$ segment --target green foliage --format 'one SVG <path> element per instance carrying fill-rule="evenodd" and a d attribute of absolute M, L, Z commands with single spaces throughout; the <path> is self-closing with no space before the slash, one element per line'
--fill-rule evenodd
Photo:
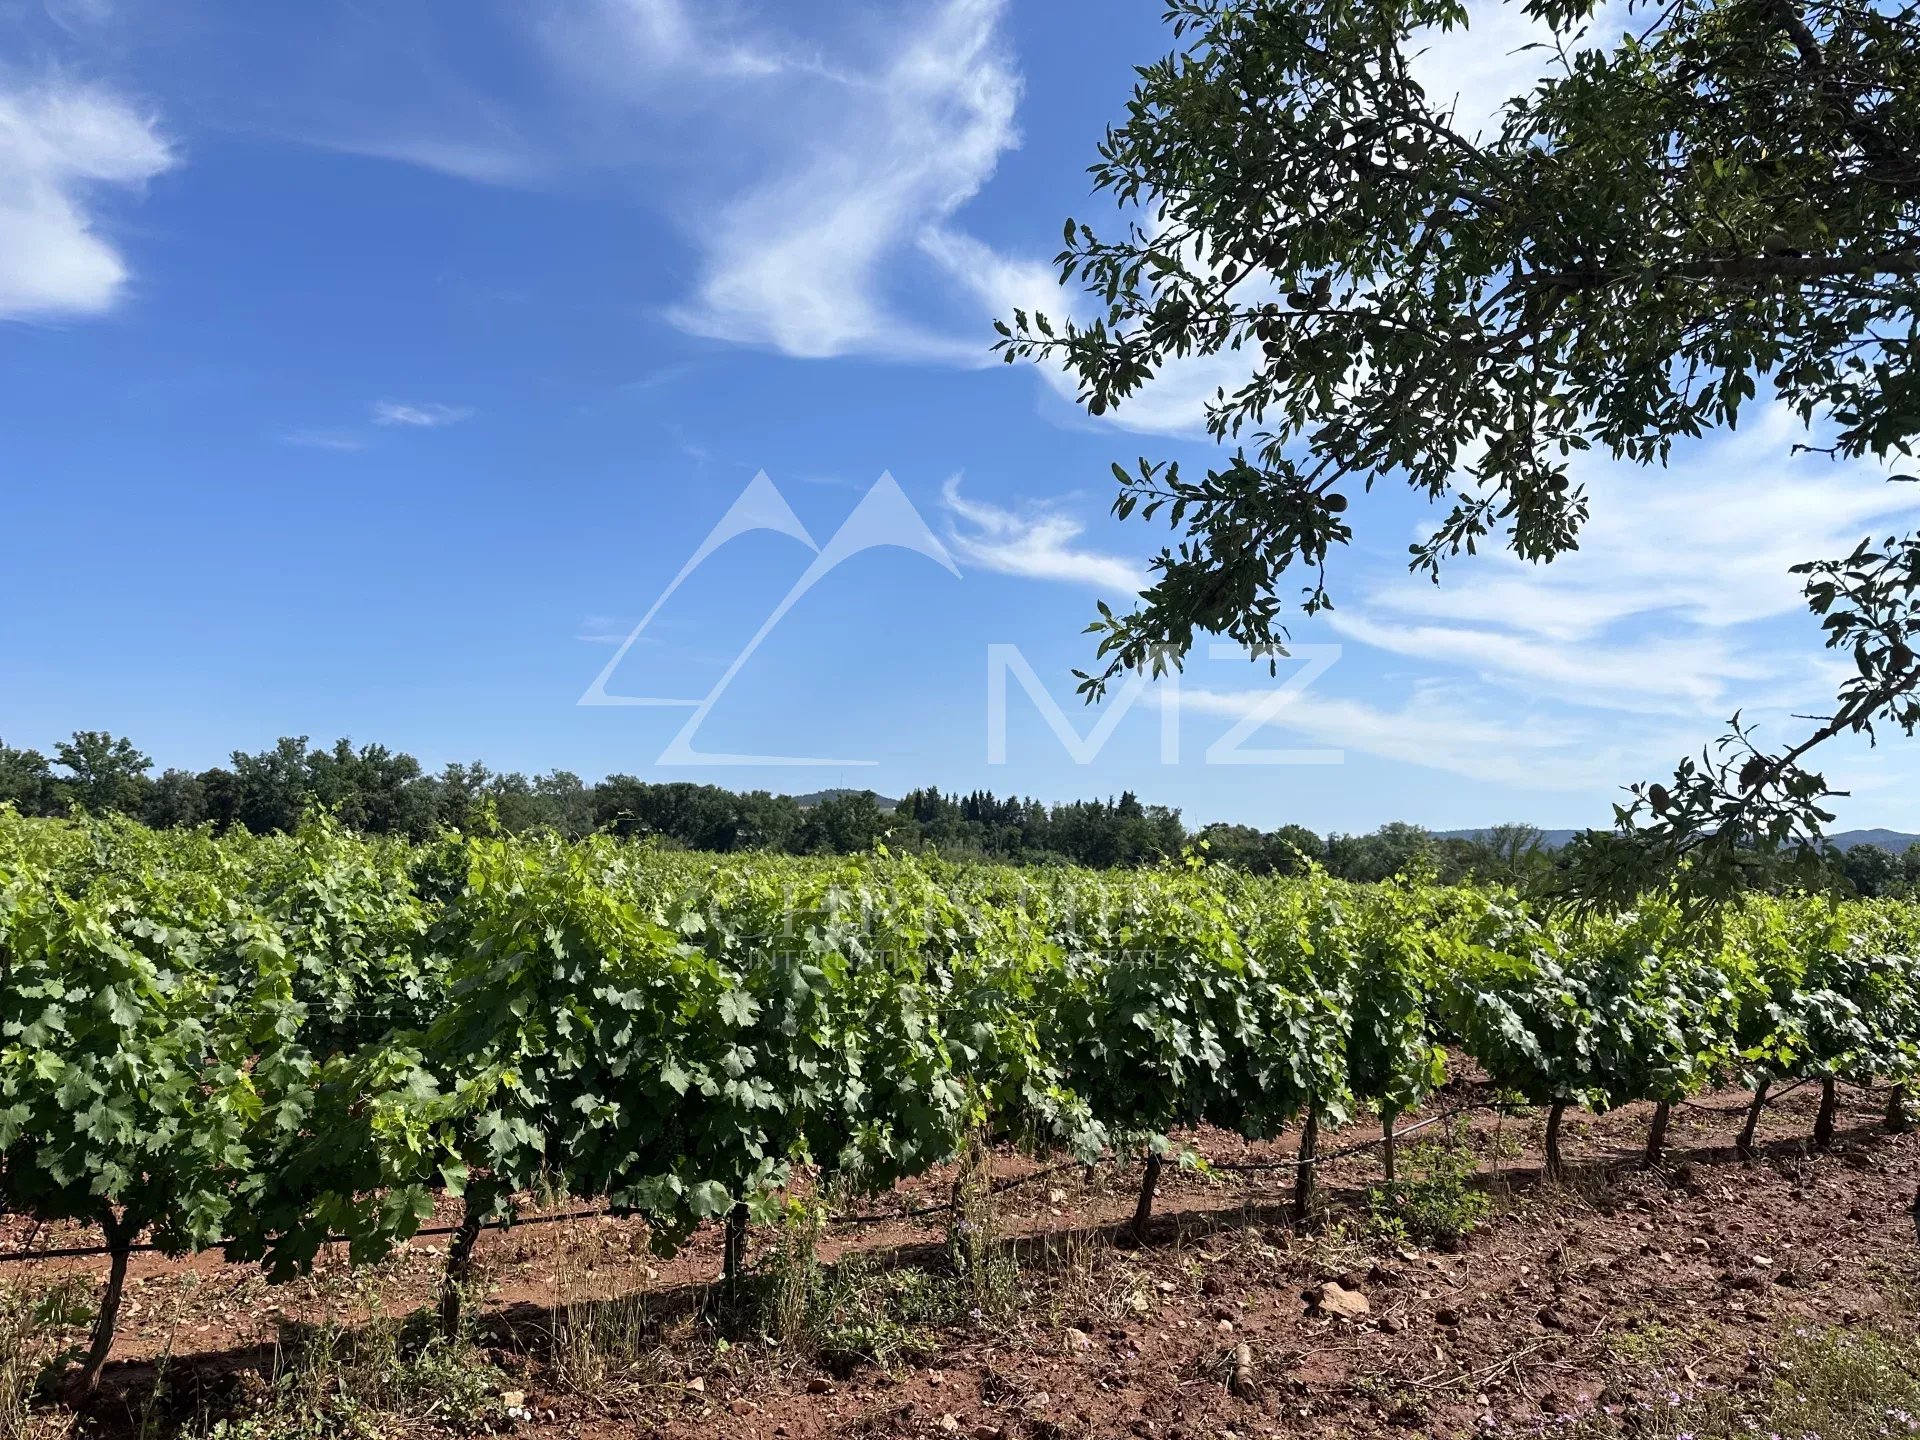
<path fill-rule="evenodd" d="M 432 1335 L 419 1318 L 399 1320 L 379 1316 L 356 1326 L 296 1327 L 283 1337 L 278 1367 L 262 1397 L 242 1412 L 214 1419 L 198 1433 L 206 1440 L 374 1440 L 395 1433 L 395 1422 L 433 1420 L 436 1429 L 458 1434 L 488 1434 L 506 1427 L 499 1394 L 506 1377 L 484 1361 L 470 1341 Z"/>
<path fill-rule="evenodd" d="M 1668 905 L 1587 917 L 1540 911 L 1512 891 L 1407 880 L 1357 887 L 1325 875 L 1261 876 L 1199 860 L 1131 873 L 965 867 L 911 857 L 711 859 L 606 837 L 449 836 L 415 848 L 316 821 L 284 837 L 151 832 L 124 820 L 34 821 L 0 810 L 0 1195 L 36 1218 L 90 1220 L 123 1245 L 141 1231 L 176 1253 L 216 1243 L 280 1280 L 309 1268 L 328 1236 L 345 1236 L 353 1261 L 374 1261 L 420 1229 L 442 1195 L 463 1197 L 469 1218 L 510 1217 L 517 1194 L 561 1192 L 641 1214 L 660 1252 L 741 1206 L 762 1221 L 779 1214 L 796 1170 L 811 1176 L 801 1193 L 857 1196 L 962 1160 L 952 1261 L 971 1308 L 996 1314 L 1012 1294 L 1003 1249 L 993 1242 L 987 1146 L 1011 1139 L 1036 1151 L 1167 1150 L 1172 1132 L 1203 1122 L 1262 1139 L 1310 1114 L 1333 1130 L 1360 1106 L 1389 1119 L 1429 1099 L 1455 1046 L 1506 1092 L 1601 1110 L 1636 1100 L 1679 1100 L 1726 1074 L 1911 1082 L 1920 1076 L 1920 908 L 1906 902 L 1750 897 L 1705 930 Z M 1437 1157 L 1390 1198 L 1422 1231 L 1443 1234 L 1466 1202 Z"/>
<path fill-rule="evenodd" d="M 134 826 L 98 825 L 76 832 L 87 843 L 68 847 L 65 865 L 45 869 L 0 847 L 0 1085 L 0 1191 L 11 1206 L 45 1218 L 89 1221 L 152 1234 L 161 1247 L 177 1252 L 202 1247 L 223 1234 L 231 1212 L 261 1193 L 278 1140 L 301 1124 L 312 1061 L 298 1043 L 303 1010 L 293 998 L 294 961 L 274 929 L 221 890 L 219 873 L 200 870 L 197 846 L 160 847 Z"/>
<path fill-rule="evenodd" d="M 1491 1212 L 1491 1197 L 1474 1185 L 1478 1167 L 1474 1152 L 1468 1147 L 1439 1142 L 1413 1145 L 1404 1154 L 1402 1174 L 1394 1181 L 1369 1188 L 1369 1231 L 1384 1241 L 1395 1244 L 1413 1243 L 1451 1250 Z"/>

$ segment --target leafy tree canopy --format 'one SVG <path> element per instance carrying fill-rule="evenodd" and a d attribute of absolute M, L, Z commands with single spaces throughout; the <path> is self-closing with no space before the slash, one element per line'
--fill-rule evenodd
<path fill-rule="evenodd" d="M 1326 558 L 1351 538 L 1349 495 L 1382 482 L 1406 483 L 1438 502 L 1440 519 L 1410 561 L 1437 580 L 1447 560 L 1491 542 L 1543 563 L 1575 546 L 1589 505 L 1568 464 L 1589 449 L 1646 466 L 1664 462 L 1674 441 L 1732 423 L 1763 388 L 1802 418 L 1808 447 L 1841 457 L 1905 457 L 1920 426 L 1920 376 L 1912 366 L 1920 238 L 1920 13 L 1914 4 L 1845 0 L 1681 0 L 1632 6 L 1626 33 L 1601 33 L 1594 0 L 1526 0 L 1525 10 L 1555 31 L 1550 73 L 1481 132 L 1462 125 L 1415 81 L 1411 62 L 1434 31 L 1468 23 L 1459 0 L 1171 0 L 1175 53 L 1141 70 L 1123 122 L 1107 132 L 1091 174 L 1124 210 L 1116 234 L 1069 220 L 1059 272 L 1097 297 L 1097 314 L 1070 320 L 1016 312 L 1000 325 L 1003 356 L 1064 365 L 1094 415 L 1125 404 L 1171 359 L 1243 351 L 1249 376 L 1208 404 L 1207 427 L 1232 453 L 1202 477 L 1150 459 L 1119 467 L 1116 514 L 1163 518 L 1178 532 L 1133 611 L 1098 618 L 1100 665 L 1081 678 L 1090 699 L 1123 670 L 1177 664 L 1200 631 L 1283 654 L 1290 584 L 1308 614 L 1331 605 Z M 1806 564 L 1808 603 L 1858 671 L 1805 742 L 1764 752 L 1741 725 L 1665 784 L 1634 786 L 1618 844 L 1587 846 L 1593 891 L 1630 893 L 1689 857 L 1694 879 L 1730 886 L 1748 851 L 1816 840 L 1829 788 L 1801 759 L 1824 738 L 1920 723 L 1914 638 L 1920 534 Z"/>

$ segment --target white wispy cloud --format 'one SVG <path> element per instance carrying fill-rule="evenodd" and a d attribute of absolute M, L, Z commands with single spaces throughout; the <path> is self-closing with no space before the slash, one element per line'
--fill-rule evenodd
<path fill-rule="evenodd" d="M 628 643 L 645 645 L 656 644 L 655 637 L 633 634 L 633 625 L 608 616 L 590 615 L 583 619 L 574 637 L 579 642 L 601 645 L 619 645 Z"/>
<path fill-rule="evenodd" d="M 707 0 L 696 6 L 684 0 L 590 0 L 583 4 L 555 4 L 536 12 L 535 24 L 545 45 L 575 74 L 589 78 L 621 103 L 645 102 L 633 92 L 636 78 L 645 77 L 655 87 L 663 81 L 680 87 L 697 80 L 766 78 L 790 71 L 823 72 L 821 59 L 753 24 L 739 6 L 720 0 Z"/>
<path fill-rule="evenodd" d="M 1363 591 L 1359 605 L 1334 616 L 1335 627 L 1345 636 L 1393 653 L 1461 665 L 1484 679 L 1507 680 L 1598 708 L 1723 714 L 1756 698 L 1785 707 L 1826 694 L 1834 677 L 1810 625 L 1770 624 L 1803 611 L 1802 583 L 1790 567 L 1809 558 L 1843 555 L 1870 530 L 1920 522 L 1920 492 L 1888 481 L 1877 467 L 1791 453 L 1804 431 L 1785 407 L 1767 406 L 1753 413 L 1744 429 L 1681 448 L 1666 468 L 1647 468 L 1582 456 L 1573 473 L 1589 492 L 1591 515 L 1577 548 L 1547 565 L 1533 565 L 1496 550 L 1445 568 L 1440 585 L 1401 576 Z"/>
<path fill-rule="evenodd" d="M 50 18 L 61 27 L 71 32 L 82 32 L 106 25 L 116 17 L 116 6 L 112 0 L 43 0 L 43 7 Z"/>
<path fill-rule="evenodd" d="M 300 429 L 287 432 L 280 437 L 283 442 L 303 448 L 326 450 L 344 453 L 361 451 L 367 447 L 363 438 L 350 432 L 330 430 Z"/>
<path fill-rule="evenodd" d="M 1684 731 L 1637 731 L 1630 745 L 1595 738 L 1538 713 L 1492 713 L 1481 699 L 1445 683 L 1428 682 L 1415 686 L 1406 701 L 1389 705 L 1319 687 L 1305 691 L 1270 713 L 1272 689 L 1214 689 L 1183 684 L 1177 692 L 1181 710 L 1239 720 L 1262 716 L 1260 731 L 1272 730 L 1313 744 L 1463 776 L 1478 782 L 1567 791 L 1607 789 L 1671 759 L 1696 738 Z M 1265 748 L 1274 742 L 1257 736 L 1244 742 L 1248 750 Z"/>
<path fill-rule="evenodd" d="M 101 233 L 91 203 L 102 188 L 136 188 L 179 163 L 153 115 L 106 89 L 54 79 L 18 88 L 0 87 L 0 318 L 33 319 L 99 314 L 111 308 L 124 292 L 129 270 L 119 251 Z"/>
<path fill-rule="evenodd" d="M 1627 0 L 1607 0 L 1576 30 L 1558 31 L 1524 7 L 1499 0 L 1474 0 L 1466 6 L 1467 24 L 1446 31 L 1431 27 L 1417 42 L 1409 70 L 1433 103 L 1452 110 L 1455 128 L 1468 135 L 1496 133 L 1504 103 L 1533 89 L 1546 76 L 1561 72 L 1578 49 L 1614 46 L 1633 16 Z"/>
<path fill-rule="evenodd" d="M 946 263 L 940 244 L 1019 138 L 1014 120 L 1022 85 L 1003 29 L 1009 0 L 923 0 L 846 15 L 755 0 L 536 0 L 508 10 L 506 42 L 527 63 L 506 70 L 473 68 L 446 23 L 413 10 L 353 13 L 315 36 L 317 82 L 303 72 L 305 116 L 276 122 L 309 143 L 411 164 L 486 185 L 630 187 L 682 228 L 695 256 L 686 292 L 662 307 L 667 320 L 689 333 L 804 358 L 863 356 L 976 366 L 992 363 L 990 316 Z M 347 112 L 335 102 L 353 64 L 352 88 L 372 97 Z"/>
<path fill-rule="evenodd" d="M 1489 622 L 1556 638 L 1585 639 L 1624 619 L 1661 613 L 1709 627 L 1724 627 L 1800 610 L 1802 581 L 1790 573 L 1793 564 L 1817 556 L 1842 554 L 1871 529 L 1920 514 L 1920 489 L 1887 482 L 1885 471 L 1868 463 L 1836 464 L 1820 456 L 1793 454 L 1793 445 L 1808 438 L 1793 413 L 1782 405 L 1767 405 L 1751 413 L 1744 428 L 1679 448 L 1666 468 L 1625 465 L 1591 453 L 1576 460 L 1572 474 L 1589 492 L 1591 516 L 1575 550 L 1542 567 L 1494 552 L 1455 567 L 1438 586 L 1408 579 L 1370 595 L 1369 606 L 1436 618 Z"/>
<path fill-rule="evenodd" d="M 813 95 L 804 126 L 781 116 L 781 135 L 762 177 L 742 187 L 700 224 L 705 253 L 694 296 L 669 312 L 676 324 L 693 333 L 811 358 L 857 354 L 967 364 L 987 364 L 989 332 L 955 333 L 925 323 L 900 302 L 912 261 L 992 175 L 1001 154 L 1017 142 L 1014 117 L 1021 86 L 999 31 L 1005 0 L 943 0 L 902 25 L 891 53 L 871 72 Z"/>
<path fill-rule="evenodd" d="M 1521 682 L 1560 700 L 1622 711 L 1681 714 L 1721 713 L 1730 708 L 1729 695 L 1740 693 L 1735 682 L 1761 680 L 1773 673 L 1773 667 L 1712 635 L 1675 635 L 1606 644 L 1542 640 L 1500 631 L 1425 624 L 1391 625 L 1337 611 L 1329 618 L 1333 630 L 1344 638 L 1393 654 L 1466 669 L 1480 678 Z"/>
<path fill-rule="evenodd" d="M 957 524 L 949 527 L 949 541 L 965 560 L 984 569 L 1021 577 L 1083 584 L 1132 596 L 1147 584 L 1145 573 L 1130 560 L 1075 545 L 1086 528 L 1080 520 L 1055 509 L 1040 506 L 1020 514 L 962 496 L 958 475 L 943 484 L 942 503 Z"/>
<path fill-rule="evenodd" d="M 382 400 L 372 406 L 372 421 L 378 425 L 420 428 L 437 428 L 470 419 L 476 412 L 472 406 L 426 402 L 418 403 L 406 403 Z"/>

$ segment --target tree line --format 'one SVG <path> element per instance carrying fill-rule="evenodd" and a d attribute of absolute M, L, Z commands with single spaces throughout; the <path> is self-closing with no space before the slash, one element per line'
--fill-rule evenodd
<path fill-rule="evenodd" d="M 796 796 L 686 782 L 650 782 L 619 773 L 593 783 L 558 768 L 535 777 L 456 761 L 431 774 L 416 757 L 379 744 L 315 746 L 305 737 L 283 737 L 267 750 L 233 752 L 227 767 L 161 770 L 129 740 L 104 731 L 78 731 L 45 753 L 0 742 L 0 801 L 25 815 L 122 814 L 156 828 L 242 829 L 257 834 L 291 832 L 308 812 L 323 809 L 357 832 L 424 840 L 444 830 L 548 831 L 574 840 L 600 831 L 712 853 L 859 854 L 883 844 L 895 850 L 1023 864 L 1069 864 L 1101 869 L 1149 865 L 1194 849 L 1255 875 L 1296 875 L 1317 864 L 1339 879 L 1364 882 L 1417 874 L 1450 884 L 1474 878 L 1536 892 L 1554 888 L 1569 859 L 1530 824 L 1499 824 L 1470 837 L 1438 836 L 1420 825 L 1393 821 L 1368 834 L 1319 833 L 1295 823 L 1270 829 L 1220 822 L 1189 829 L 1178 809 L 1144 803 L 1135 795 L 1055 803 L 980 790 L 951 794 L 926 786 L 891 802 L 866 789 Z M 1871 844 L 1828 857 L 1833 885 L 1870 897 L 1920 892 L 1920 846 L 1902 856 Z M 1750 878 L 1751 888 L 1776 888 L 1771 871 L 1759 864 Z"/>

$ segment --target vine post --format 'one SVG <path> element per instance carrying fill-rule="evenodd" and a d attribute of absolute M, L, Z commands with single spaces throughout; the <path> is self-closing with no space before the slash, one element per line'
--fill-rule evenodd
<path fill-rule="evenodd" d="M 725 1223 L 723 1247 L 723 1281 L 728 1300 L 732 1301 L 738 1298 L 740 1280 L 744 1270 L 745 1248 L 749 1217 L 749 1206 L 742 1200 L 729 1210 Z"/>
<path fill-rule="evenodd" d="M 1671 1103 L 1664 1099 L 1657 1102 L 1650 1125 L 1646 1147 L 1642 1162 L 1643 1168 L 1653 1168 L 1659 1164 L 1663 1156 L 1671 1109 Z"/>
<path fill-rule="evenodd" d="M 1318 1131 L 1317 1107 L 1310 1104 L 1306 1114 L 1296 1165 L 1293 1204 L 1293 1220 L 1296 1227 L 1304 1226 L 1309 1216 L 1314 1194 Z"/>
<path fill-rule="evenodd" d="M 1758 1083 L 1736 1143 L 1737 1153 L 1743 1161 L 1751 1161 L 1754 1155 L 1755 1139 L 1761 1113 L 1767 1102 L 1771 1084 L 1771 1078 L 1763 1076 Z"/>
<path fill-rule="evenodd" d="M 1912 1129 L 1912 1121 L 1907 1108 L 1908 1099 L 1905 1085 L 1894 1084 L 1890 1090 L 1885 1117 L 1885 1129 L 1891 1134 L 1906 1134 Z"/>
<path fill-rule="evenodd" d="M 103 1369 L 111 1351 L 122 1301 L 129 1260 L 134 1241 L 142 1227 L 134 1217 L 124 1212 L 117 1216 L 109 1209 L 99 1221 L 111 1256 L 108 1279 L 78 1379 L 78 1388 L 83 1398 L 90 1399 L 97 1393 Z"/>
<path fill-rule="evenodd" d="M 1564 1177 L 1564 1162 L 1561 1147 L 1561 1130 L 1568 1103 L 1565 1099 L 1556 1099 L 1550 1104 L 1545 1135 L 1546 1173 L 1549 1178 L 1558 1181 Z"/>
<path fill-rule="evenodd" d="M 1830 1148 L 1834 1135 L 1837 1103 L 1836 1080 L 1829 1076 L 1821 1079 L 1821 1097 L 1813 1132 L 1814 1143 L 1821 1149 Z"/>
<path fill-rule="evenodd" d="M 441 1335 L 450 1340 L 457 1337 L 461 1326 L 465 1297 L 471 1285 L 474 1253 L 486 1213 L 491 1209 L 497 1193 L 491 1184 L 471 1181 L 463 1200 L 462 1217 L 452 1239 L 442 1280 L 438 1308 L 438 1322 Z"/>
<path fill-rule="evenodd" d="M 1145 1159 L 1142 1183 L 1131 1227 L 1132 1237 L 1136 1243 L 1144 1244 L 1149 1235 L 1153 1205 L 1163 1162 L 1162 1154 L 1149 1146 Z"/>

